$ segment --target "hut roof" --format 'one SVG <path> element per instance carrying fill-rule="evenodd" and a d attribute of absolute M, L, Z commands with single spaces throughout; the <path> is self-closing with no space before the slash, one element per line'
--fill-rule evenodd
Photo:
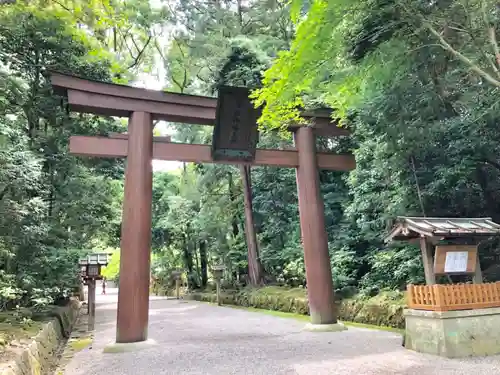
<path fill-rule="evenodd" d="M 390 233 L 385 240 L 387 242 L 394 240 L 406 240 L 418 237 L 443 237 L 452 238 L 500 235 L 500 225 L 492 221 L 492 218 L 451 218 L 407 217 L 397 217 L 396 223 Z"/>

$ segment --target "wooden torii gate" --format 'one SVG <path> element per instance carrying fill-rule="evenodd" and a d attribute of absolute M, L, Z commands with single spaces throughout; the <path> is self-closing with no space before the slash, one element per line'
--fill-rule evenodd
<path fill-rule="evenodd" d="M 151 233 L 152 169 L 152 159 L 205 163 L 225 163 L 296 168 L 300 220 L 311 321 L 314 324 L 333 324 L 337 322 L 334 300 L 332 277 L 324 217 L 324 204 L 320 189 L 318 169 L 348 171 L 356 168 L 353 155 L 340 155 L 316 152 L 316 135 L 333 137 L 349 134 L 332 124 L 328 114 L 304 113 L 304 117 L 311 120 L 311 125 L 291 128 L 294 133 L 296 150 L 257 149 L 251 162 L 233 162 L 225 160 L 213 161 L 211 145 L 203 145 L 172 143 L 167 139 L 153 136 L 153 120 L 160 120 L 192 124 L 215 125 L 218 99 L 208 97 L 162 92 L 88 80 L 58 73 L 51 73 L 51 82 L 55 92 L 67 98 L 67 103 L 71 111 L 118 117 L 128 117 L 128 135 L 106 137 L 72 136 L 70 140 L 70 152 L 75 155 L 101 157 L 127 157 L 125 176 L 121 242 L 121 255 L 116 338 L 116 343 L 128 343 L 145 341 L 148 335 L 149 291 Z"/>

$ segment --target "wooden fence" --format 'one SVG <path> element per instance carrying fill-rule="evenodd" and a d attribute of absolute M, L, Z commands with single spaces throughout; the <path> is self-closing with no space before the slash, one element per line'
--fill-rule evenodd
<path fill-rule="evenodd" d="M 483 308 L 500 307 L 500 282 L 495 283 L 471 284 L 433 285 L 408 285 L 408 307 L 412 309 L 424 310 L 441 311 L 463 310 Z"/>

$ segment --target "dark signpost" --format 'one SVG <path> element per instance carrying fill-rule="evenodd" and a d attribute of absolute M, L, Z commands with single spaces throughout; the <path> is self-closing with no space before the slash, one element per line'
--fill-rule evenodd
<path fill-rule="evenodd" d="M 88 285 L 88 313 L 89 317 L 88 322 L 88 329 L 93 331 L 95 318 L 95 307 L 96 285 L 96 280 L 101 280 L 103 277 L 100 270 L 109 263 L 109 258 L 112 254 L 104 253 L 93 253 L 79 260 L 79 264 L 81 268 L 81 276 L 85 285 Z"/>
<path fill-rule="evenodd" d="M 222 86 L 219 90 L 219 94 L 216 112 L 216 122 L 213 134 L 212 151 L 212 157 L 214 161 L 219 160 L 238 162 L 252 162 L 255 157 L 255 153 L 258 137 L 257 121 L 260 115 L 260 111 L 254 107 L 248 96 L 250 93 L 247 88 Z"/>

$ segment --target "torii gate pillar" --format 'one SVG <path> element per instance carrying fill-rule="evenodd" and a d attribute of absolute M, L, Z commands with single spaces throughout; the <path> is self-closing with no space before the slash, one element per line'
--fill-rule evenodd
<path fill-rule="evenodd" d="M 133 112 L 129 118 L 128 133 L 128 146 L 125 179 L 121 239 L 120 273 L 118 299 L 116 343 L 129 343 L 147 340 L 149 301 L 150 260 L 151 233 L 152 177 L 153 135 L 152 117 L 150 113 L 140 112 Z"/>
<path fill-rule="evenodd" d="M 316 137 L 311 127 L 299 127 L 295 133 L 295 141 L 298 154 L 298 165 L 296 173 L 301 231 L 303 247 L 310 315 L 312 324 L 335 324 L 337 319 L 334 301 L 332 274 L 328 249 L 328 241 L 325 224 L 323 196 L 320 191 L 320 185 L 316 149 Z"/>

